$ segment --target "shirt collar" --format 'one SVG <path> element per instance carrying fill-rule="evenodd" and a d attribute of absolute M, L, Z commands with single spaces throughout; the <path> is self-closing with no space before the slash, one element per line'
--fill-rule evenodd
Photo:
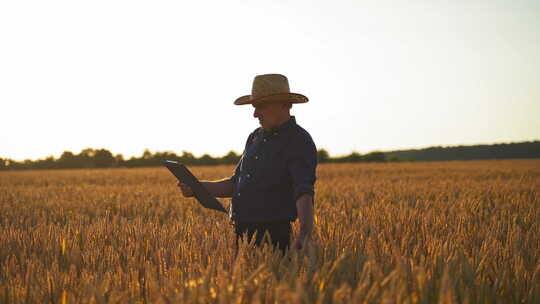
<path fill-rule="evenodd" d="M 290 119 L 285 122 L 279 126 L 267 131 L 261 128 L 262 132 L 265 137 L 276 135 L 285 132 L 290 129 L 296 125 L 296 121 L 295 116 L 291 116 Z"/>

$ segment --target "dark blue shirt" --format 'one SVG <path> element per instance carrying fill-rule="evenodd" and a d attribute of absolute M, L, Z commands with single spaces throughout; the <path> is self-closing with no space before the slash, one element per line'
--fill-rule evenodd
<path fill-rule="evenodd" d="M 315 145 L 309 133 L 297 124 L 293 117 L 277 128 L 268 131 L 259 128 L 250 134 L 247 140 L 244 152 L 230 180 L 235 184 L 235 189 L 230 212 L 230 216 L 233 221 L 245 222 L 293 221 L 297 218 L 296 201 L 302 194 L 309 194 L 314 195 L 314 186 L 316 179 L 317 153 Z"/>

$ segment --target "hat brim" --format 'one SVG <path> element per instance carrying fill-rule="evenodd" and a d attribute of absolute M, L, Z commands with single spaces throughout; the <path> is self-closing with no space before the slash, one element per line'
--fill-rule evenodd
<path fill-rule="evenodd" d="M 265 103 L 281 103 L 279 102 L 288 103 L 304 103 L 308 102 L 308 98 L 302 94 L 294 93 L 280 93 L 278 94 L 274 94 L 252 99 L 250 95 L 246 95 L 239 98 L 234 101 L 234 105 L 258 104 Z"/>

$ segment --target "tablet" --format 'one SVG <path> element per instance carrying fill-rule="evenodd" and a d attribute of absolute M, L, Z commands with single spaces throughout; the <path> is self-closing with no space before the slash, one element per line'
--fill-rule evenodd
<path fill-rule="evenodd" d="M 223 206 L 217 199 L 210 194 L 210 193 L 189 170 L 186 166 L 178 162 L 166 160 L 163 164 L 178 180 L 189 186 L 192 190 L 196 199 L 203 207 L 214 210 L 227 213 L 226 209 Z"/>

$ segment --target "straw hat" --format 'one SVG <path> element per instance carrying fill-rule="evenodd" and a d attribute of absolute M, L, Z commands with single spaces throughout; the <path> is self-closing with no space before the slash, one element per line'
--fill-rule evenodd
<path fill-rule="evenodd" d="M 239 98 L 233 103 L 237 105 L 253 104 L 256 105 L 264 103 L 286 102 L 293 103 L 304 103 L 308 102 L 308 98 L 303 95 L 295 93 L 291 93 L 289 87 L 288 80 L 284 75 L 276 74 L 257 75 L 253 81 L 251 95 L 246 95 Z"/>

